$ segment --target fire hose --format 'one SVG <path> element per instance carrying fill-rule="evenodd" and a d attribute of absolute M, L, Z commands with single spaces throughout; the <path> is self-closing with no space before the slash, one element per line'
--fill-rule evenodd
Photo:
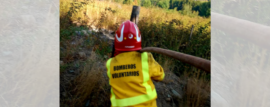
<path fill-rule="evenodd" d="M 142 49 L 141 48 L 140 52 L 152 52 L 160 54 L 165 55 L 178 60 L 182 62 L 187 63 L 199 69 L 206 71 L 208 73 L 212 72 L 211 71 L 211 66 L 210 68 L 211 64 L 210 61 L 202 58 L 186 54 L 179 52 L 166 49 L 154 47 L 147 47 Z M 113 57 L 114 51 L 114 45 L 113 43 L 113 47 L 112 56 L 110 57 Z"/>

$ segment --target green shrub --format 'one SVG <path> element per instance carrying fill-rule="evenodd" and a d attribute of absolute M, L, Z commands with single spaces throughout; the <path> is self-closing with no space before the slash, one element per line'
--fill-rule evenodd
<path fill-rule="evenodd" d="M 137 5 L 140 6 L 141 6 L 141 0 L 135 0 L 137 1 Z"/>
<path fill-rule="evenodd" d="M 123 3 L 124 0 L 114 0 L 114 1 L 119 3 Z"/>
<path fill-rule="evenodd" d="M 208 16 L 210 16 L 211 8 L 211 2 L 204 2 L 199 4 L 197 3 L 196 5 L 195 3 L 192 9 L 193 10 L 198 11 L 200 16 L 210 17 Z"/>
<path fill-rule="evenodd" d="M 149 0 L 144 0 L 144 3 L 143 1 L 142 6 L 146 7 L 150 7 L 151 5 L 151 1 Z"/>
<path fill-rule="evenodd" d="M 129 4 L 129 5 L 133 4 L 133 0 L 124 0 L 123 3 L 124 4 Z"/>
<path fill-rule="evenodd" d="M 210 9 L 211 3 L 209 2 L 205 2 L 201 4 L 199 8 L 199 15 L 202 16 L 209 17 L 210 15 L 211 10 Z"/>
<path fill-rule="evenodd" d="M 156 23 L 156 24 L 149 22 L 143 22 L 143 24 L 139 22 L 139 27 L 141 32 L 142 38 L 142 47 L 158 47 L 172 50 L 177 51 L 195 56 L 207 59 L 210 59 L 210 33 L 209 29 L 210 23 L 202 24 L 199 23 L 195 25 L 191 39 L 189 41 L 190 33 L 192 26 L 186 26 L 183 28 L 179 28 L 179 26 L 182 26 L 184 22 L 182 20 L 178 20 L 174 19 L 175 20 L 172 20 L 168 23 Z M 189 71 L 195 68 L 190 65 L 177 60 L 173 60 L 174 65 L 178 65 L 172 67 L 172 71 L 173 71 L 178 75 L 182 74 L 184 70 L 185 71 Z M 153 53 L 154 57 L 157 58 L 158 63 L 161 63 L 168 59 L 168 58 L 163 55 L 159 54 Z"/>
<path fill-rule="evenodd" d="M 169 0 L 162 0 L 158 2 L 158 6 L 165 9 L 168 9 L 170 5 Z"/>

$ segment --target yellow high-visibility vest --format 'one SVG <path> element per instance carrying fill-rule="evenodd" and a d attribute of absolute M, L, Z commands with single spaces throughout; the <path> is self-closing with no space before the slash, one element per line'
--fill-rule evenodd
<path fill-rule="evenodd" d="M 135 51 L 130 51 L 132 52 L 128 52 L 122 53 L 114 57 L 109 59 L 106 64 L 107 70 L 107 74 L 109 78 L 109 83 L 111 86 L 111 98 L 110 98 L 112 106 L 132 106 L 144 103 L 146 103 L 152 100 L 156 100 L 157 96 L 156 90 L 154 85 L 151 79 L 158 81 L 164 80 L 163 79 L 165 75 L 163 69 L 154 59 L 151 53 L 147 53 L 147 52 L 140 53 Z"/>

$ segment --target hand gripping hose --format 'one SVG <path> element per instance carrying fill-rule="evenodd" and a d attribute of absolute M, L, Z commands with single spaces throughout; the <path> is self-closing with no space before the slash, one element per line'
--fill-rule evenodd
<path fill-rule="evenodd" d="M 212 72 L 211 71 L 211 66 L 210 68 L 211 64 L 210 61 L 199 57 L 197 57 L 190 55 L 179 52 L 174 51 L 166 49 L 159 48 L 155 47 L 146 47 L 139 51 L 144 52 L 152 52 L 162 54 L 173 58 L 185 63 L 187 63 L 195 67 L 203 70 L 207 72 L 208 73 Z"/>

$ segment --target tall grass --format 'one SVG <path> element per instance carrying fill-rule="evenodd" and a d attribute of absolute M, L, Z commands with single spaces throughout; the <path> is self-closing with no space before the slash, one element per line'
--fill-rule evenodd
<path fill-rule="evenodd" d="M 102 69 L 103 68 L 99 66 L 105 66 L 96 61 L 101 60 L 95 53 L 92 53 L 91 57 L 87 60 L 87 64 L 81 69 L 82 71 L 80 75 L 76 78 L 76 87 L 74 91 L 75 92 L 75 96 L 79 99 L 75 99 L 75 105 L 77 102 L 77 106 L 80 105 L 84 105 L 87 98 L 90 102 L 89 105 L 92 106 L 102 106 L 107 107 L 105 106 L 110 106 L 110 101 L 109 99 L 110 93 L 107 92 L 111 89 L 110 88 L 108 82 L 105 78 L 107 76 L 102 74 L 106 74 L 106 70 Z M 104 104 L 105 101 L 108 104 Z M 104 101 L 99 101 L 102 100 Z"/>
<path fill-rule="evenodd" d="M 108 80 L 104 79 L 107 78 L 102 74 L 106 74 L 106 70 L 102 69 L 103 68 L 99 66 L 105 66 L 98 62 L 103 60 L 99 57 L 93 52 L 90 57 L 86 60 L 84 66 L 79 67 L 79 71 L 81 71 L 80 75 L 76 77 L 72 83 L 71 87 L 72 87 L 70 94 L 71 94 L 71 98 L 63 99 L 62 98 L 60 103 L 62 107 L 64 105 L 68 105 L 71 107 L 81 107 L 86 105 L 93 107 L 91 106 L 98 107 L 102 106 L 105 107 L 110 106 L 110 101 L 108 96 L 110 96 L 109 89 L 110 91 L 109 83 L 108 85 Z M 89 102 L 89 104 L 86 104 L 86 102 Z"/>
<path fill-rule="evenodd" d="M 71 100 L 65 99 L 61 101 L 61 104 L 70 104 L 70 106 L 82 106 L 85 102 L 90 101 L 90 106 L 109 106 L 109 88 L 108 81 L 104 79 L 102 73 L 106 72 L 104 63 L 100 65 L 98 62 L 105 62 L 109 55 L 111 57 L 111 53 L 110 45 L 106 42 L 99 42 L 96 37 L 92 35 L 83 38 L 83 43 L 75 45 L 70 45 L 71 42 L 75 40 L 74 32 L 77 30 L 91 28 L 94 26 L 99 29 L 103 28 L 109 30 L 116 31 L 120 24 L 125 20 L 129 20 L 131 13 L 132 5 L 95 1 L 82 1 L 74 2 L 71 0 L 60 0 L 60 39 L 61 37 L 60 45 L 62 49 L 60 53 L 61 60 L 64 60 L 65 64 L 61 66 L 61 73 L 71 68 L 73 62 L 80 59 L 74 57 L 79 48 L 93 51 L 90 58 L 83 60 L 84 64 L 80 64 L 81 66 L 76 70 L 80 70 L 80 74 L 74 81 L 73 92 L 73 96 Z M 203 18 L 198 16 L 192 17 L 185 16 L 176 11 L 169 11 L 158 8 L 147 8 L 141 7 L 138 26 L 141 32 L 142 38 L 142 46 L 147 47 L 151 46 L 164 48 L 181 52 L 208 59 L 210 59 L 210 18 Z M 187 64 L 172 59 L 168 57 L 153 53 L 155 59 L 163 66 L 166 71 L 172 71 L 186 81 L 187 84 L 184 89 L 185 93 L 184 97 L 180 103 L 188 106 L 199 107 L 206 104 L 210 94 L 210 78 L 209 74 L 204 74 L 197 69 Z M 191 39 L 189 39 L 192 25 L 195 25 Z M 80 29 L 73 24 L 74 20 L 77 23 L 81 23 Z M 103 100 L 99 102 L 107 102 L 106 104 L 96 104 L 93 102 L 98 102 L 101 98 Z"/>
<path fill-rule="evenodd" d="M 208 79 L 207 78 L 205 73 L 201 73 L 200 71 L 195 71 L 197 72 L 185 72 L 181 77 L 182 80 L 186 80 L 186 85 L 184 88 L 184 98 L 180 101 L 182 105 L 180 106 L 197 107 L 201 107 L 210 106 L 210 84 Z"/>

